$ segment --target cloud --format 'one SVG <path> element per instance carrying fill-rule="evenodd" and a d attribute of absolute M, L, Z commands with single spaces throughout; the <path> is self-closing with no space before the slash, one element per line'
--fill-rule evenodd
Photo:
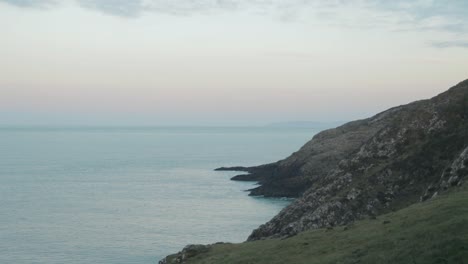
<path fill-rule="evenodd" d="M 328 26 L 346 28 L 360 28 L 364 29 L 373 28 L 392 31 L 433 31 L 459 33 L 468 33 L 468 21 L 466 17 L 468 10 L 468 0 L 416 0 L 412 1 L 402 0 L 267 0 L 121 0 L 70 0 L 76 2 L 79 6 L 106 14 L 128 18 L 136 18 L 143 14 L 156 13 L 181 16 L 186 16 L 196 14 L 208 14 L 214 12 L 249 12 L 259 15 L 270 16 L 285 22 L 297 22 L 314 20 L 313 23 Z M 0 0 L 13 5 L 24 7 L 35 7 L 50 6 L 61 0 Z"/>
<path fill-rule="evenodd" d="M 140 0 L 134 0 L 130 1 L 124 0 L 77 0 L 81 7 L 97 10 L 101 12 L 118 16 L 129 17 L 135 17 L 139 16 L 144 9 L 142 5 L 143 2 Z"/>
<path fill-rule="evenodd" d="M 431 43 L 432 46 L 438 48 L 468 48 L 468 41 L 441 41 L 439 42 L 435 42 Z"/>
<path fill-rule="evenodd" d="M 3 2 L 20 7 L 26 7 L 41 8 L 53 6 L 57 4 L 58 3 L 54 0 L 0 0 L 0 2 Z"/>
<path fill-rule="evenodd" d="M 93 9 L 107 14 L 126 17 L 137 17 L 145 12 L 151 12 L 168 14 L 173 15 L 190 15 L 196 13 L 202 13 L 214 10 L 233 10 L 238 8 L 243 1 L 227 0 L 200 0 L 196 1 L 192 0 L 136 0 L 132 1 L 120 0 L 76 0 L 83 7 Z"/>
<path fill-rule="evenodd" d="M 407 6 L 400 9 L 400 12 L 404 12 L 411 17 L 414 25 L 417 26 L 416 29 L 425 30 L 430 30 L 452 32 L 468 32 L 468 22 L 466 18 L 466 15 L 468 11 L 468 2 L 465 0 L 420 0 L 415 2 L 412 4 L 406 4 Z M 396 1 L 399 2 L 406 2 L 404 1 Z"/>

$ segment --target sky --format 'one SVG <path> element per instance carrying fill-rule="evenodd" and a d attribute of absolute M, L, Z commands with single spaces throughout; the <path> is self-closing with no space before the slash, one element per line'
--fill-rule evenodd
<path fill-rule="evenodd" d="M 0 0 L 0 125 L 260 125 L 285 121 L 341 121 L 365 118 L 391 107 L 434 96 L 468 77 L 468 0 L 418 0 L 414 1 L 358 0 L 75 0 Z"/>

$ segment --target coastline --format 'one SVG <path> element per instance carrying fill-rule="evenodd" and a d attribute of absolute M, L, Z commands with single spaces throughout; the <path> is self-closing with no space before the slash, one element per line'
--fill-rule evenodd
<path fill-rule="evenodd" d="M 273 163 L 252 167 L 222 167 L 217 169 L 225 171 L 230 170 L 248 172 L 230 179 L 242 181 L 257 181 L 259 186 L 249 190 L 252 196 L 263 195 L 267 197 L 282 196 L 299 197 L 269 221 L 254 230 L 245 243 L 287 239 L 311 230 L 331 230 L 365 220 L 372 219 L 397 211 L 404 211 L 416 204 L 435 199 L 441 194 L 446 195 L 456 192 L 463 186 L 464 178 L 468 177 L 468 107 L 468 79 L 430 99 L 422 100 L 391 108 L 366 119 L 350 122 L 336 128 L 326 130 L 317 134 L 301 148 L 285 159 Z M 187 255 L 195 255 L 189 247 L 176 254 L 176 261 L 184 261 Z"/>

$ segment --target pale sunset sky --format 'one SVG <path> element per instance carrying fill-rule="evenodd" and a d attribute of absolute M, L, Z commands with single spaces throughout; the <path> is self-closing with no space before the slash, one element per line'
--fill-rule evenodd
<path fill-rule="evenodd" d="M 468 0 L 422 0 L 416 1 L 356 0 L 136 0 L 0 0 L 0 125 L 259 125 L 284 121 L 340 121 L 367 117 L 390 107 L 434 96 L 468 77 Z"/>

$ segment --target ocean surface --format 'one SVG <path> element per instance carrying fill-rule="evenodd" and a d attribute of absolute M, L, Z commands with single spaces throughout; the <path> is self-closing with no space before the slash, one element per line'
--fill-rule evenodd
<path fill-rule="evenodd" d="M 162 128 L 116 128 L 0 127 L 0 263 L 68 263 L 155 263 L 166 255 L 177 252 L 188 243 L 240 242 L 245 240 L 252 230 L 270 219 L 291 201 L 283 199 L 271 199 L 248 196 L 244 190 L 254 187 L 254 183 L 229 181 L 236 172 L 214 172 L 214 168 L 222 166 L 245 165 L 256 165 L 275 161 L 284 158 L 298 149 L 318 131 L 308 128 L 284 128 L 272 127 L 250 128 L 192 127 Z"/>

